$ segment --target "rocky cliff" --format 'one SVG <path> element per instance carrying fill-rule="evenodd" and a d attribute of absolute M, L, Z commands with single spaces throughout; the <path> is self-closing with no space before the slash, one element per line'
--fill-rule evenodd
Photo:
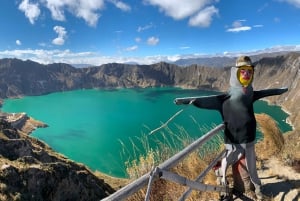
<path fill-rule="evenodd" d="M 257 66 L 255 72 L 256 75 L 255 80 L 255 89 L 271 88 L 288 87 L 288 92 L 280 96 L 274 96 L 268 99 L 272 104 L 277 104 L 282 106 L 286 111 L 290 113 L 289 121 L 290 121 L 298 132 L 300 129 L 300 104 L 299 106 L 300 100 L 300 53 L 291 53 L 284 56 L 280 56 L 273 58 L 266 58 L 262 59 L 257 62 Z"/>
<path fill-rule="evenodd" d="M 43 65 L 30 61 L 23 61 L 16 59 L 0 59 L 0 98 L 18 97 L 26 95 L 40 95 L 55 92 L 79 89 L 100 88 L 119 88 L 175 86 L 186 88 L 199 88 L 209 90 L 225 91 L 228 87 L 230 67 L 216 68 L 193 65 L 186 67 L 181 67 L 163 62 L 151 65 L 108 64 L 100 66 L 79 69 L 66 64 L 59 64 Z M 3 120 L 0 123 L 0 200 L 98 200 L 115 191 L 102 180 L 97 178 L 84 166 L 73 162 L 56 153 L 45 144 L 24 134 L 29 132 L 36 126 L 45 126 L 31 119 L 35 123 L 33 127 L 26 125 L 26 121 L 12 128 L 11 123 Z M 280 56 L 263 58 L 256 61 L 254 87 L 256 89 L 261 89 L 283 87 L 288 87 L 289 91 L 285 94 L 267 99 L 271 103 L 280 105 L 290 113 L 289 121 L 294 125 L 296 133 L 300 131 L 300 116 L 299 112 L 300 92 L 300 53 L 290 53 Z"/>
<path fill-rule="evenodd" d="M 89 201 L 100 200 L 115 191 L 102 180 L 93 175 L 84 165 L 78 164 L 58 154 L 45 144 L 38 140 L 30 137 L 14 127 L 6 120 L 2 117 L 0 121 L 0 200 L 41 201 L 50 201 L 76 200 Z M 18 125 L 22 128 L 22 124 Z"/>
<path fill-rule="evenodd" d="M 163 62 L 151 65 L 106 64 L 100 66 L 85 68 L 75 68 L 67 64 L 56 64 L 44 65 L 31 61 L 23 61 L 16 59 L 0 59 L 0 98 L 17 97 L 27 95 L 40 95 L 55 92 L 79 89 L 102 88 L 122 88 L 175 86 L 186 88 L 199 88 L 209 90 L 215 90 L 224 91 L 228 88 L 230 67 L 218 68 L 207 67 L 196 65 L 191 65 L 187 67 L 180 67 L 174 64 L 169 64 Z M 254 87 L 256 89 L 262 89 L 276 87 L 288 87 L 289 91 L 281 96 L 273 97 L 269 100 L 273 103 L 281 105 L 292 114 L 290 120 L 292 123 L 300 122 L 299 116 L 292 111 L 299 111 L 299 83 L 300 53 L 290 53 L 279 56 L 269 57 L 265 57 L 255 56 L 256 60 Z"/>

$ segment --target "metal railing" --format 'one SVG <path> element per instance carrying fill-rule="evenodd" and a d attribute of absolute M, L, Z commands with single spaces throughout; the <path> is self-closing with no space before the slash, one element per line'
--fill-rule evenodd
<path fill-rule="evenodd" d="M 178 175 L 167 171 L 176 165 L 192 152 L 194 151 L 210 139 L 220 131 L 224 129 L 224 124 L 220 124 L 205 134 L 176 154 L 156 167 L 154 170 L 145 174 L 136 180 L 120 189 L 106 198 L 102 199 L 102 201 L 117 201 L 124 200 L 144 187 L 148 184 L 147 192 L 145 200 L 148 200 L 152 182 L 157 179 L 161 178 L 169 180 L 191 187 L 183 194 L 179 200 L 185 200 L 187 196 L 188 196 L 192 189 L 204 190 L 215 191 L 228 191 L 223 187 L 218 187 L 214 186 L 206 185 L 200 183 L 204 177 L 213 166 L 222 156 L 224 152 L 220 153 L 217 158 L 213 161 L 211 163 L 198 177 L 195 181 L 191 181 Z"/>

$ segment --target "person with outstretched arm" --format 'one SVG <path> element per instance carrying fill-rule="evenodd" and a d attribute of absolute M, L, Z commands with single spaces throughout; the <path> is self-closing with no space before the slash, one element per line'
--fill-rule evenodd
<path fill-rule="evenodd" d="M 247 168 L 251 181 L 255 188 L 255 193 L 258 200 L 263 200 L 263 195 L 261 191 L 261 182 L 258 176 L 256 166 L 255 142 L 256 136 L 256 122 L 253 105 L 255 101 L 268 96 L 279 95 L 287 91 L 287 88 L 267 89 L 257 91 L 253 90 L 252 83 L 254 75 L 254 67 L 249 56 L 241 56 L 236 61 L 236 66 L 231 68 L 230 85 L 228 92 L 217 95 L 197 97 L 177 98 L 173 101 L 178 105 L 183 104 L 192 104 L 199 108 L 210 109 L 219 111 L 222 117 L 225 126 L 224 133 L 224 140 L 226 151 L 226 156 L 222 159 L 221 164 L 222 179 L 221 180 L 223 185 L 227 185 L 226 176 L 226 172 L 229 165 L 232 165 L 237 162 L 243 155 L 245 158 Z"/>

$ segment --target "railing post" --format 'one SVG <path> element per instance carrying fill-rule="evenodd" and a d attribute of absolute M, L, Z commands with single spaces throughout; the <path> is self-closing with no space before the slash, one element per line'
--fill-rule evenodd
<path fill-rule="evenodd" d="M 214 128 L 204 135 L 199 138 L 179 152 L 158 166 L 158 168 L 164 170 L 168 170 L 176 165 L 181 161 L 189 154 L 194 151 L 200 146 L 206 142 L 212 137 L 224 128 L 224 124 L 220 124 Z M 150 173 L 147 173 L 131 183 L 118 190 L 118 191 L 103 199 L 101 200 L 104 201 L 120 201 L 128 197 L 142 188 L 147 185 L 148 181 L 149 181 Z M 153 180 L 157 179 L 158 178 L 153 178 Z"/>
<path fill-rule="evenodd" d="M 196 179 L 195 181 L 198 182 L 202 182 L 202 181 L 204 177 L 208 172 L 211 168 L 212 169 L 215 164 L 223 157 L 226 152 L 226 150 L 223 150 L 209 165 Z M 179 199 L 179 201 L 184 201 L 188 197 L 192 190 L 192 188 L 188 188 L 182 195 Z"/>

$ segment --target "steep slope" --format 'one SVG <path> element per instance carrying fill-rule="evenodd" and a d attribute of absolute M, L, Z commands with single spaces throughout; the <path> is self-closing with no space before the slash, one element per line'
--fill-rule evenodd
<path fill-rule="evenodd" d="M 230 68 L 215 68 L 193 65 L 186 67 L 180 67 L 175 65 L 162 62 L 157 64 L 149 65 L 107 64 L 101 66 L 77 69 L 67 64 L 57 64 L 43 65 L 30 61 L 23 61 L 16 59 L 0 59 L 0 98 L 16 97 L 27 95 L 40 95 L 55 92 L 79 89 L 102 88 L 122 88 L 176 86 L 186 88 L 199 88 L 207 90 L 213 90 L 224 91 L 228 89 L 229 77 Z M 299 83 L 300 53 L 295 52 L 280 56 L 270 57 L 265 57 L 256 61 L 254 87 L 256 89 L 260 89 L 280 87 L 288 87 L 289 91 L 283 95 L 270 98 L 269 100 L 273 103 L 281 105 L 290 112 L 299 110 L 300 93 L 299 92 Z M 300 120 L 297 114 L 291 114 L 290 121 L 294 124 Z M 261 56 L 255 56 L 257 59 Z"/>
<path fill-rule="evenodd" d="M 213 68 L 196 65 L 185 67 L 179 67 L 175 65 L 162 62 L 157 64 L 151 65 L 108 64 L 100 66 L 78 69 L 66 64 L 59 64 L 43 65 L 30 61 L 23 61 L 16 59 L 0 59 L 0 98 L 18 97 L 26 95 L 40 95 L 55 92 L 78 89 L 99 88 L 118 88 L 174 86 L 186 88 L 199 88 L 207 90 L 213 90 L 224 91 L 228 89 L 230 68 Z M 108 184 L 94 176 L 85 166 L 75 163 L 54 152 L 53 150 L 43 143 L 26 135 L 2 119 L 0 123 L 0 200 L 98 200 L 106 196 L 114 191 Z M 288 87 L 290 91 L 280 96 L 275 96 L 267 99 L 270 103 L 280 105 L 290 113 L 289 122 L 296 128 L 292 133 L 300 135 L 300 118 L 299 107 L 300 97 L 300 53 L 290 53 L 280 56 L 263 58 L 256 61 L 254 84 L 254 90 L 270 88 Z"/>
<path fill-rule="evenodd" d="M 26 201 L 37 200 L 50 201 L 76 200 L 89 201 L 100 200 L 115 191 L 102 180 L 98 178 L 93 174 L 83 165 L 75 163 L 56 153 L 49 147 L 40 141 L 30 137 L 14 128 L 12 128 L 9 122 L 2 117 L 0 123 L 0 200 L 19 200 Z"/>
<path fill-rule="evenodd" d="M 280 96 L 275 96 L 268 99 L 272 104 L 276 104 L 281 105 L 284 109 L 290 113 L 289 121 L 293 124 L 296 130 L 300 130 L 300 113 L 299 115 L 300 107 L 300 53 L 291 53 L 286 55 L 273 58 L 269 58 L 261 59 L 257 64 L 255 71 L 255 88 L 259 89 L 268 88 L 288 87 L 288 92 Z"/>

